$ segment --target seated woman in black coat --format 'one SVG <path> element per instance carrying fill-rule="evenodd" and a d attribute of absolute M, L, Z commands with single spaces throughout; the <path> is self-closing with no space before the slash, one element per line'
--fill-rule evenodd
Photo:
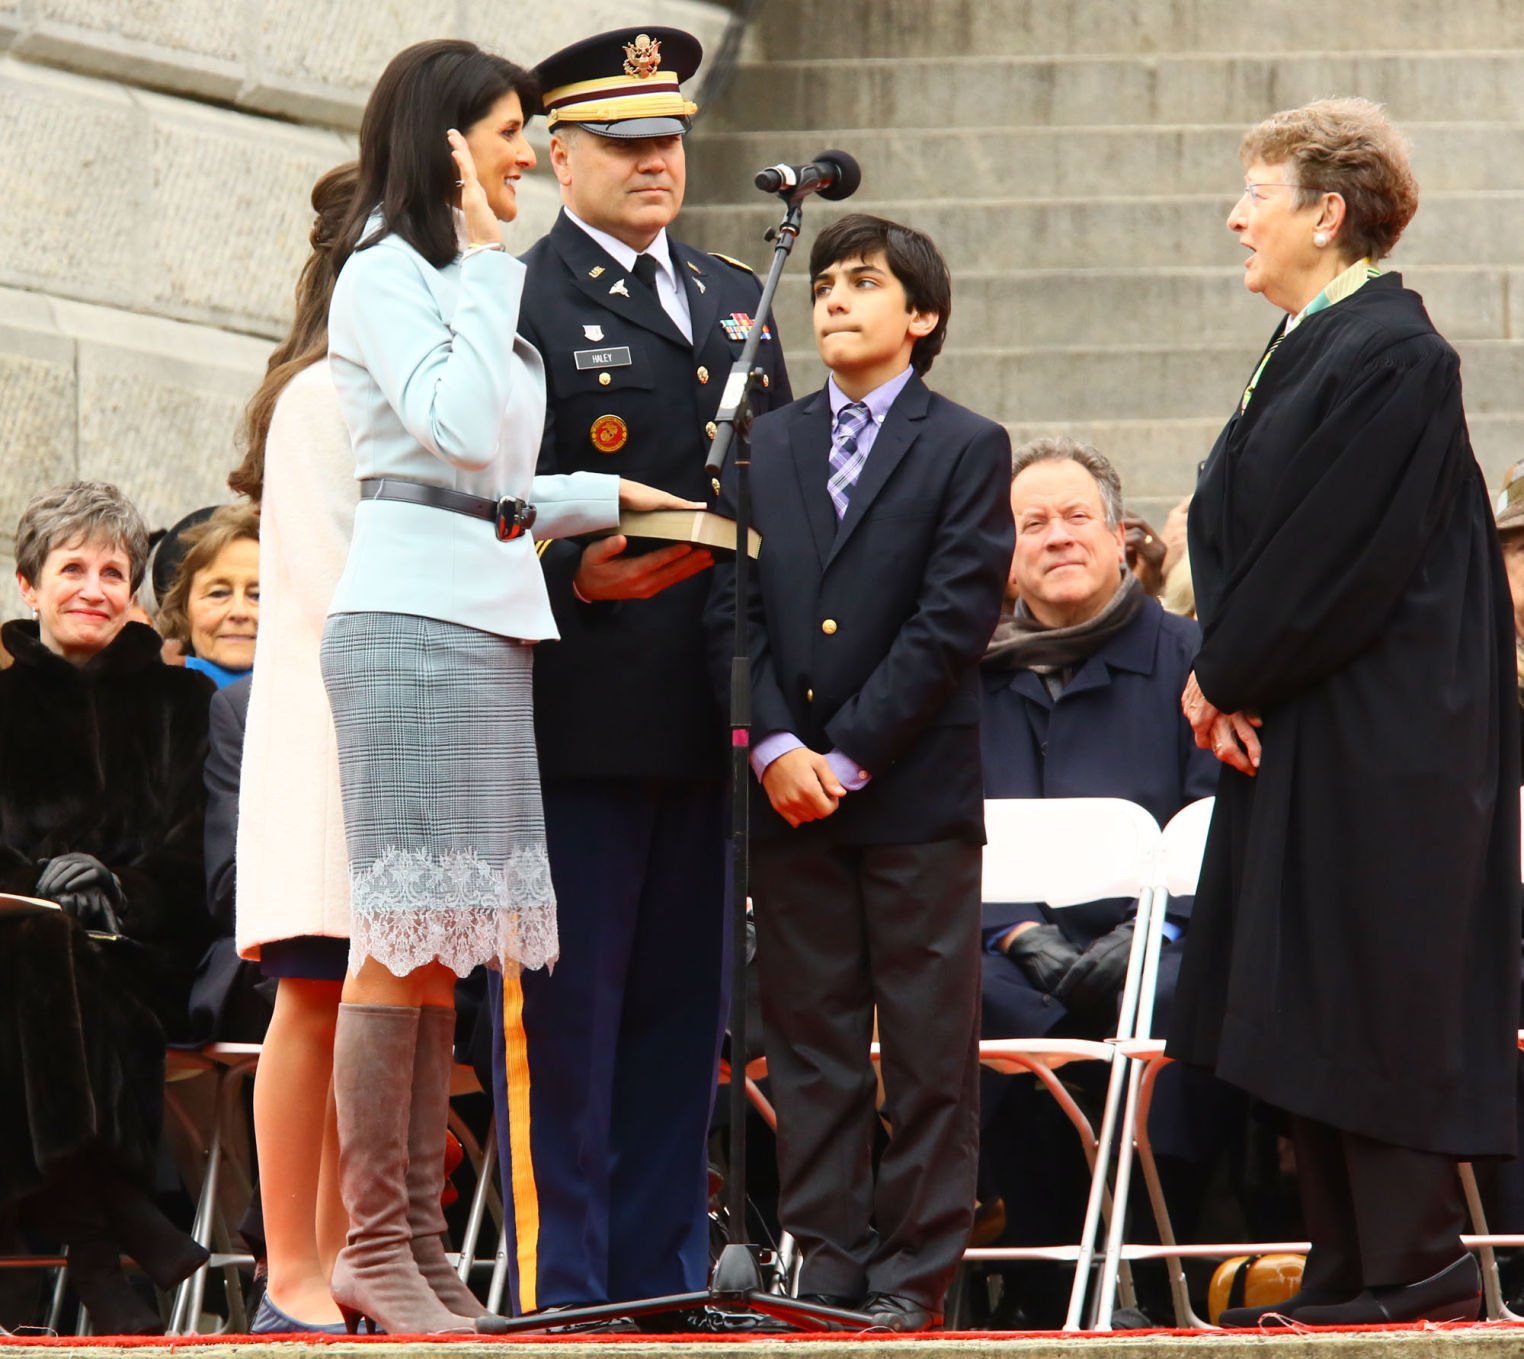
<path fill-rule="evenodd" d="M 114 487 L 81 481 L 36 497 L 22 514 L 16 537 L 17 580 L 35 620 L 5 623 L 0 635 L 15 664 L 0 674 L 0 892 L 51 900 L 62 909 L 0 910 L 0 1171 L 0 1212 L 19 1203 L 28 1225 L 68 1244 L 71 1282 L 100 1334 L 162 1331 L 158 1315 L 134 1294 L 119 1268 L 118 1251 L 130 1253 L 160 1287 L 171 1287 L 205 1259 L 205 1252 L 164 1218 L 144 1191 L 159 1134 L 165 1039 L 184 1032 L 188 986 L 210 933 L 202 872 L 203 767 L 211 683 L 206 677 L 161 664 L 159 635 L 127 617 L 147 556 L 147 536 L 137 512 Z"/>

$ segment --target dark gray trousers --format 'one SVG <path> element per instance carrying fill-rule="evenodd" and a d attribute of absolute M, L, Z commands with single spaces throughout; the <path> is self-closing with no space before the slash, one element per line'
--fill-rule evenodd
<path fill-rule="evenodd" d="M 780 1220 L 802 1248 L 801 1291 L 860 1299 L 870 1293 L 893 1293 L 938 1311 L 971 1229 L 977 1166 L 981 847 L 961 842 L 859 847 L 836 846 L 808 834 L 753 845 L 752 858 L 760 990 L 768 1061 L 779 1117 Z M 868 1057 L 876 1010 L 882 1050 L 883 1116 L 892 1133 L 874 1175 L 875 1079 Z"/>

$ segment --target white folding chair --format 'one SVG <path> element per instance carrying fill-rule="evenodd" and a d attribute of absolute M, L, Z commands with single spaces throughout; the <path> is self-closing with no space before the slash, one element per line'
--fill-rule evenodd
<path fill-rule="evenodd" d="M 1128 1070 L 1124 1126 L 1128 1133 L 1119 1140 L 1115 1193 L 1119 1203 L 1127 1203 L 1133 1154 L 1138 1157 L 1156 1224 L 1160 1244 L 1130 1244 L 1125 1241 L 1125 1211 L 1115 1212 L 1109 1224 L 1097 1298 L 1096 1329 L 1109 1330 L 1120 1271 L 1132 1260 L 1164 1258 L 1178 1326 L 1200 1328 L 1208 1326 L 1191 1308 L 1182 1262 L 1184 1256 L 1219 1258 L 1262 1251 L 1307 1251 L 1307 1243 L 1227 1243 L 1181 1246 L 1175 1238 L 1149 1138 L 1148 1120 L 1155 1083 L 1167 1061 L 1164 1040 L 1150 1036 L 1158 950 L 1152 954 L 1152 973 L 1146 979 L 1147 1010 L 1141 1010 L 1134 1035 L 1118 1045 Z M 1173 817 L 1162 833 L 1155 901 L 1157 927 L 1162 925 L 1169 897 L 1194 895 L 1215 799 L 1206 798 L 1186 806 Z"/>
<path fill-rule="evenodd" d="M 1475 1234 L 1461 1238 L 1467 1245 L 1477 1250 L 1482 1270 L 1487 1316 L 1489 1320 L 1520 1321 L 1524 1318 L 1507 1307 L 1504 1301 L 1495 1253 L 1496 1248 L 1524 1248 L 1524 1235 L 1490 1233 L 1472 1167 L 1469 1162 L 1461 1162 L 1459 1168 L 1462 1183 Z M 1524 881 L 1524 788 L 1521 788 L 1521 881 Z M 1517 1033 L 1516 1046 L 1524 1053 L 1524 1029 Z"/>
<path fill-rule="evenodd" d="M 1133 1036 L 1138 1018 L 1151 1012 L 1162 911 L 1155 913 L 1154 886 L 1158 879 L 1159 826 L 1145 809 L 1122 799 L 1000 799 L 985 803 L 987 840 L 982 893 L 984 902 L 1042 902 L 1055 909 L 1118 897 L 1137 899 L 1137 918 L 1114 1038 L 1100 1041 L 1056 1038 L 985 1040 L 980 1043 L 980 1063 L 1003 1074 L 1032 1073 L 1053 1096 L 1079 1136 L 1091 1173 L 1084 1223 L 1078 1243 L 1047 1246 L 969 1248 L 966 1261 L 1041 1259 L 1076 1263 L 1065 1329 L 1080 1329 L 1100 1218 L 1121 1219 L 1107 1192 L 1107 1177 L 1127 1063 L 1118 1060 L 1118 1042 Z M 1054 1072 L 1058 1067 L 1076 1060 L 1099 1061 L 1110 1068 L 1099 1134 Z M 1120 1186 L 1115 1203 L 1126 1203 Z"/>
<path fill-rule="evenodd" d="M 1164 1054 L 1164 1040 L 1148 1037 L 1148 1020 L 1141 1016 L 1137 1036 L 1119 1046 L 1131 1066 L 1124 1123 L 1129 1132 L 1119 1146 L 1116 1196 L 1125 1204 L 1132 1152 L 1136 1154 L 1146 1185 L 1161 1244 L 1129 1244 L 1124 1241 L 1124 1212 L 1112 1216 L 1102 1268 L 1096 1322 L 1097 1329 L 1108 1329 L 1120 1271 L 1131 1260 L 1161 1258 L 1166 1264 L 1177 1326 L 1201 1329 L 1211 1328 L 1192 1308 L 1182 1262 L 1184 1258 L 1221 1259 L 1241 1255 L 1309 1252 L 1310 1242 L 1239 1242 L 1180 1245 L 1175 1238 L 1148 1132 L 1148 1120 L 1156 1079 L 1169 1060 Z M 1202 799 L 1179 812 L 1164 830 L 1160 861 L 1166 873 L 1155 902 L 1161 919 L 1169 896 L 1194 895 L 1214 799 Z M 1463 1244 L 1478 1251 L 1482 1268 L 1487 1315 L 1490 1320 L 1523 1320 L 1504 1306 L 1493 1248 L 1524 1246 L 1524 1235 L 1489 1234 L 1471 1165 L 1462 1162 L 1459 1171 L 1475 1233 L 1461 1236 Z M 1519 1047 L 1524 1051 L 1524 1033 L 1518 1035 Z M 1524 815 L 1524 793 L 1521 789 L 1521 819 Z M 1521 875 L 1524 879 L 1524 854 L 1521 850 Z M 1151 1006 L 1153 986 L 1146 989 Z"/>

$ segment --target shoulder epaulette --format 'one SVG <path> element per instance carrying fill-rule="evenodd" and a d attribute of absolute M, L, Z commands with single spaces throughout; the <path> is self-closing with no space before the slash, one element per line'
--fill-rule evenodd
<path fill-rule="evenodd" d="M 541 539 L 535 543 L 535 548 L 537 555 L 542 557 L 549 546 L 551 541 L 550 539 Z"/>
<path fill-rule="evenodd" d="M 716 258 L 735 268 L 755 276 L 755 270 L 745 262 L 719 252 L 708 252 Z"/>

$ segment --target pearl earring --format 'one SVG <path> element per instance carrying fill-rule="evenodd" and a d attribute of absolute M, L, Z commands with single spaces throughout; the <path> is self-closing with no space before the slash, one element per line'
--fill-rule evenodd
<path fill-rule="evenodd" d="M 1327 233 L 1321 231 L 1314 233 L 1313 240 L 1316 247 L 1326 247 L 1329 242 L 1329 237 Z"/>

